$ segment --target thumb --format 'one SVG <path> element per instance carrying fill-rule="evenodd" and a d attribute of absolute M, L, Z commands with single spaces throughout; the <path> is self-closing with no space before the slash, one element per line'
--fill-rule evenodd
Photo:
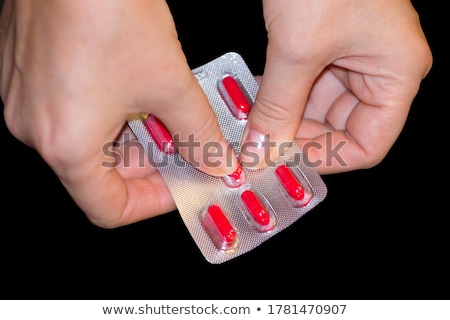
<path fill-rule="evenodd" d="M 300 124 L 312 84 L 321 70 L 321 66 L 314 66 L 310 63 L 292 62 L 292 60 L 283 59 L 282 56 L 268 50 L 264 74 L 260 79 L 260 87 L 248 118 L 248 122 L 243 134 L 240 158 L 243 166 L 252 169 L 257 169 L 268 165 L 282 154 L 284 148 L 288 147 L 293 140 Z"/>
<path fill-rule="evenodd" d="M 164 109 L 153 112 L 164 124 L 172 136 L 176 147 L 178 151 L 187 162 L 197 169 L 212 176 L 224 176 L 233 173 L 238 167 L 238 161 L 236 155 L 228 141 L 222 135 L 216 115 L 210 105 L 208 99 L 191 70 L 187 68 L 183 82 L 182 89 L 177 92 L 177 96 L 169 101 L 166 101 Z"/>

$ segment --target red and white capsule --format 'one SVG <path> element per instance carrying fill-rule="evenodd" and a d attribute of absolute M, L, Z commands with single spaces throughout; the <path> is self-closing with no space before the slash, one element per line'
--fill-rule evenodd
<path fill-rule="evenodd" d="M 236 188 L 242 186 L 246 181 L 246 174 L 241 164 L 239 164 L 238 168 L 232 173 L 229 175 L 222 177 L 223 182 L 230 188 Z"/>
<path fill-rule="evenodd" d="M 282 188 L 283 192 L 288 200 L 296 207 L 301 207 L 307 205 L 310 201 L 312 197 L 312 193 L 308 183 L 304 180 L 303 184 L 300 180 L 300 174 L 294 174 L 291 168 L 284 164 L 282 164 L 275 169 L 275 173 L 277 177 L 278 181 Z"/>
<path fill-rule="evenodd" d="M 167 154 L 171 154 L 175 153 L 174 141 L 171 135 L 165 126 L 160 119 L 150 113 L 144 120 L 144 124 L 148 132 L 157 146 L 160 151 Z"/>
<path fill-rule="evenodd" d="M 228 218 L 222 210 L 218 205 L 211 205 L 203 212 L 201 217 L 202 225 L 212 241 L 216 247 L 220 250 L 227 251 L 232 250 L 236 246 L 238 237 L 238 233 L 231 223 Z"/>
<path fill-rule="evenodd" d="M 266 232 L 272 230 L 276 224 L 276 220 L 268 202 L 263 200 L 264 198 L 251 188 L 244 188 L 240 193 L 240 199 L 241 203 L 240 207 L 244 214 L 247 220 L 257 231 L 262 232 Z"/>
<path fill-rule="evenodd" d="M 239 83 L 232 75 L 226 75 L 220 80 L 218 85 L 218 89 L 221 95 L 234 117 L 240 120 L 246 120 L 250 111 L 251 105 L 250 99 L 247 93 L 243 87 Z"/>

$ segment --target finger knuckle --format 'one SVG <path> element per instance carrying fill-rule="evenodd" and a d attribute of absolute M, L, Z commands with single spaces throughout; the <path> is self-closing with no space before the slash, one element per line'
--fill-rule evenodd
<path fill-rule="evenodd" d="M 264 118 L 269 120 L 266 121 L 270 121 L 274 120 L 278 123 L 283 122 L 291 122 L 296 115 L 295 108 L 286 106 L 287 105 L 276 102 L 274 100 L 261 97 L 256 97 L 256 101 L 260 107 L 259 106 L 258 111 L 262 116 Z"/>

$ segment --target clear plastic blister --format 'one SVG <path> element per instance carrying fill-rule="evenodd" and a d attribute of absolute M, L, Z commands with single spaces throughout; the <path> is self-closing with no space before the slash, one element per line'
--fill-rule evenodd
<path fill-rule="evenodd" d="M 300 148 L 294 141 L 277 160 L 258 170 L 250 170 L 240 167 L 232 175 L 222 178 L 213 177 L 203 173 L 186 162 L 174 148 L 173 141 L 161 122 L 152 115 L 136 115 L 129 118 L 129 125 L 169 187 L 182 219 L 195 242 L 206 260 L 214 265 L 230 260 L 251 250 L 289 226 L 313 208 L 325 198 L 327 189 L 320 176 L 307 162 Z M 229 52 L 203 65 L 192 70 L 215 112 L 223 134 L 239 156 L 241 151 L 240 142 L 247 118 L 258 90 L 258 85 L 247 65 L 240 55 L 234 52 Z"/>

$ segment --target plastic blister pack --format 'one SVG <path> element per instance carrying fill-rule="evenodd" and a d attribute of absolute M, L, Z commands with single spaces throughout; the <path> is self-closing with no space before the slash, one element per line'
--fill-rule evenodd
<path fill-rule="evenodd" d="M 219 178 L 207 175 L 190 165 L 175 149 L 173 139 L 159 120 L 152 115 L 133 115 L 128 121 L 131 128 L 169 187 L 182 219 L 195 242 L 206 260 L 213 264 L 219 264 L 246 253 L 289 226 L 322 201 L 326 197 L 327 189 L 321 178 L 304 156 L 301 149 L 294 141 L 284 149 L 284 153 L 275 161 L 258 170 L 250 170 L 240 167 L 232 174 L 223 178 Z M 223 134 L 239 156 L 241 149 L 240 143 L 248 115 L 258 90 L 258 85 L 247 65 L 240 55 L 234 52 L 229 52 L 203 65 L 192 70 L 215 112 Z"/>

